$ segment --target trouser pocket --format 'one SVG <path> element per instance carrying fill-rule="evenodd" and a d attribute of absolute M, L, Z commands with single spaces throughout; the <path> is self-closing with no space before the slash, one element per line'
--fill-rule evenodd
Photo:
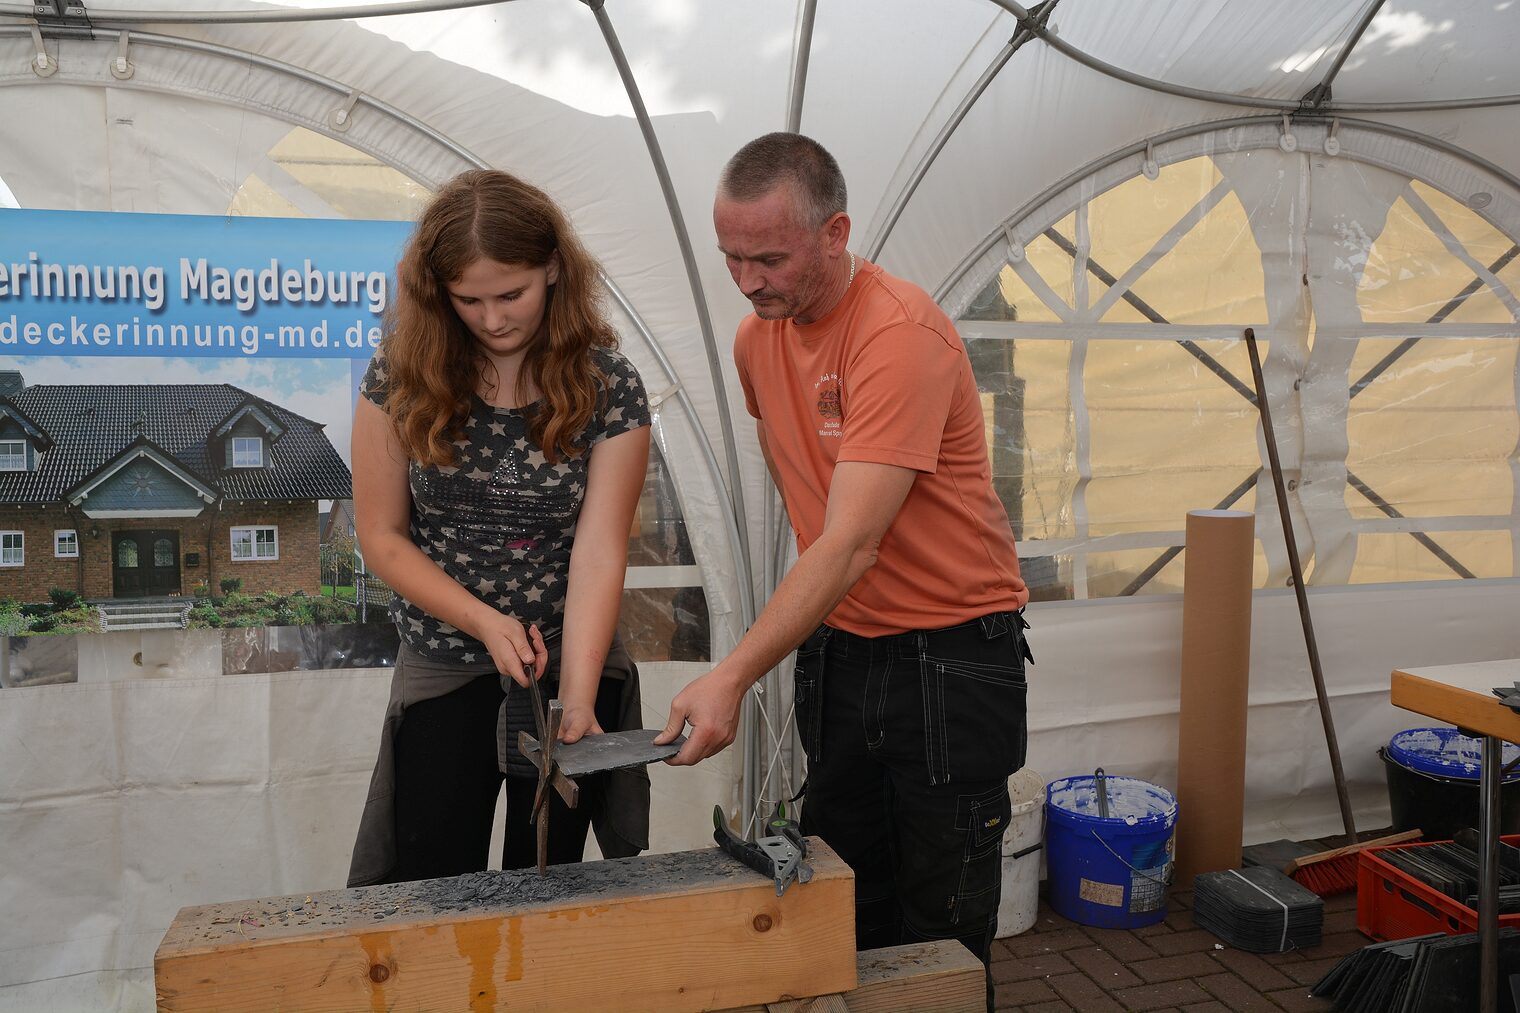
<path fill-rule="evenodd" d="M 978 929 L 996 915 L 1001 885 L 1001 860 L 1000 845 L 1011 816 L 1011 801 L 1005 783 L 980 793 L 960 795 L 957 800 L 956 829 L 965 835 L 959 886 L 950 903 L 952 924 L 973 930 Z"/>
<path fill-rule="evenodd" d="M 921 639 L 920 670 L 923 688 L 926 753 L 931 783 L 968 780 L 1005 778 L 1023 766 L 1027 751 L 1027 684 L 1024 667 L 1028 651 L 1018 613 L 1001 613 L 953 630 L 925 633 Z"/>
<path fill-rule="evenodd" d="M 794 689 L 794 716 L 802 747 L 810 763 L 817 764 L 821 757 L 823 706 L 823 682 L 826 665 L 828 639 L 833 631 L 828 626 L 821 626 L 798 647 L 793 675 Z"/>

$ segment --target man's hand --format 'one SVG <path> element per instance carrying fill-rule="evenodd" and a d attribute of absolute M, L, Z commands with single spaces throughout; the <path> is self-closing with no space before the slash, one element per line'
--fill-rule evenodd
<path fill-rule="evenodd" d="M 674 697 L 667 726 L 653 742 L 660 745 L 673 741 L 688 723 L 692 726 L 687 741 L 678 755 L 666 761 L 673 765 L 693 765 L 719 752 L 733 742 L 736 735 L 740 709 L 745 687 L 726 673 L 721 665 L 693 681 Z"/>

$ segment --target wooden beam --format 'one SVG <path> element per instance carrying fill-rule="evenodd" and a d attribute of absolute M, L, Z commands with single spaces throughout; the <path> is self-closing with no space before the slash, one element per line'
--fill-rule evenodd
<path fill-rule="evenodd" d="M 552 867 L 545 878 L 528 872 L 481 872 L 461 877 L 188 908 L 178 914 L 155 955 L 155 980 L 160 1010 L 288 1011 L 616 1009 L 634 1011 L 708 1010 L 851 990 L 856 984 L 852 873 L 822 841 L 810 839 L 813 879 L 775 896 L 774 883 L 716 849 Z"/>
<path fill-rule="evenodd" d="M 836 1000 L 841 999 L 849 1013 L 895 1013 L 909 1009 L 918 1013 L 984 1013 L 986 1006 L 986 975 L 984 965 L 956 940 L 943 940 L 865 951 L 858 954 L 858 986 L 840 996 L 825 996 L 730 1010 L 724 1013 L 819 1013 L 838 1008 Z"/>

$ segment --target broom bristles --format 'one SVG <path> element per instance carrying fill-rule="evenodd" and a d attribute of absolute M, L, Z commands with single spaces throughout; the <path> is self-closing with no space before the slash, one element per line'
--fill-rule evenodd
<path fill-rule="evenodd" d="M 1357 885 L 1357 855 L 1353 853 L 1300 868 L 1290 874 L 1295 881 L 1320 897 L 1327 897 L 1354 890 Z"/>
<path fill-rule="evenodd" d="M 1357 872 L 1360 853 L 1369 848 L 1405 843 L 1421 837 L 1421 830 L 1415 829 L 1291 860 L 1284 871 L 1297 882 L 1322 898 L 1354 890 L 1357 885 Z"/>

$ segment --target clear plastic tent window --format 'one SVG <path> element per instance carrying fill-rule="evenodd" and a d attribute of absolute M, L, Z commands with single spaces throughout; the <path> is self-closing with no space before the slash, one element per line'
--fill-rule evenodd
<path fill-rule="evenodd" d="M 1154 180 L 1140 173 L 1088 198 L 1009 255 L 961 314 L 981 377 L 994 471 L 1038 599 L 1105 597 L 1182 590 L 1182 517 L 1198 505 L 1254 510 L 1262 471 L 1250 368 L 1239 332 L 1248 326 L 1275 339 L 1270 357 L 1297 370 L 1274 418 L 1299 460 L 1286 463 L 1289 491 L 1300 490 L 1306 461 L 1344 487 L 1340 498 L 1301 497 L 1307 579 L 1319 585 L 1515 576 L 1516 335 L 1515 282 L 1520 280 L 1514 241 L 1475 211 L 1422 181 L 1364 165 L 1349 169 L 1392 199 L 1364 219 L 1313 208 L 1312 197 L 1329 173 L 1324 157 L 1268 149 L 1195 157 L 1162 167 Z M 1254 569 L 1257 587 L 1285 582 L 1263 550 Z M 1335 554 L 1334 572 L 1316 566 L 1320 543 Z M 1301 203 L 1308 212 L 1279 225 L 1282 209 Z M 1268 310 L 1268 289 L 1286 292 L 1276 316 Z M 1382 337 L 1379 324 L 1399 325 L 1404 337 Z M 1293 413 L 1316 412 L 1311 427 Z"/>

